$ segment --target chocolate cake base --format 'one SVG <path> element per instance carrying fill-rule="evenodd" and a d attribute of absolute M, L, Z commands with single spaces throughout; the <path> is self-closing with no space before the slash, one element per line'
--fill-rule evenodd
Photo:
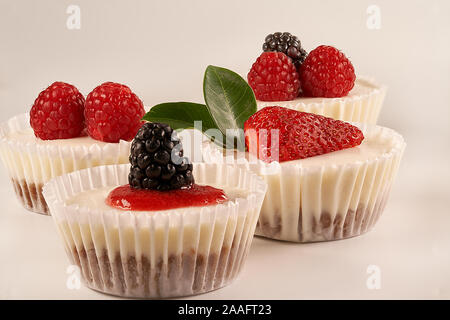
<path fill-rule="evenodd" d="M 98 253 L 94 248 L 89 250 L 72 248 L 70 255 L 72 262 L 80 267 L 83 279 L 87 286 L 94 290 L 109 294 L 128 297 L 153 298 L 175 297 L 198 294 L 217 289 L 224 286 L 234 279 L 239 271 L 246 254 L 242 255 L 233 247 L 223 247 L 219 253 L 212 253 L 208 255 L 198 254 L 193 250 L 176 255 L 170 255 L 165 261 L 161 256 L 153 265 L 147 256 L 143 255 L 139 257 L 130 255 L 122 258 L 119 252 L 111 258 L 106 249 Z"/>
<path fill-rule="evenodd" d="M 43 184 L 28 183 L 24 180 L 17 180 L 13 178 L 12 181 L 14 188 L 18 198 L 24 207 L 28 210 L 38 213 L 42 214 L 49 215 L 48 207 L 42 193 Z"/>
<path fill-rule="evenodd" d="M 378 220 L 385 207 L 387 200 L 387 196 L 382 196 L 380 200 L 376 202 L 373 208 L 360 204 L 356 210 L 348 210 L 346 214 L 336 214 L 333 218 L 329 212 L 322 212 L 319 219 L 313 216 L 307 218 L 311 220 L 306 224 L 304 219 L 307 219 L 300 209 L 297 231 L 297 240 L 287 239 L 283 233 L 283 223 L 281 214 L 277 212 L 273 214 L 272 221 L 268 221 L 265 217 L 264 213 L 262 212 L 256 227 L 256 235 L 279 240 L 303 242 L 309 242 L 337 240 L 354 237 L 362 234 L 370 230 Z M 308 225 L 308 230 L 305 225 Z"/>

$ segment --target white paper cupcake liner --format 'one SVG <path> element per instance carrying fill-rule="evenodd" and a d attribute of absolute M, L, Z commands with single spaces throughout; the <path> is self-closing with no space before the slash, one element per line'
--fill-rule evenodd
<path fill-rule="evenodd" d="M 96 167 L 75 172 L 55 178 L 45 185 L 43 193 L 63 241 L 71 263 L 78 265 L 81 269 L 84 280 L 88 287 L 105 293 L 127 297 L 159 298 L 191 295 L 205 292 L 225 286 L 237 276 L 248 253 L 267 186 L 260 177 L 241 167 L 199 163 L 194 165 L 193 173 L 197 184 L 205 184 L 224 189 L 231 188 L 246 190 L 242 197 L 218 205 L 151 212 L 89 209 L 75 204 L 68 205 L 64 202 L 69 198 L 81 192 L 103 187 L 123 185 L 128 182 L 129 165 L 117 165 Z"/>
<path fill-rule="evenodd" d="M 336 119 L 345 121 L 362 123 L 375 125 L 382 107 L 386 92 L 388 87 L 376 83 L 373 79 L 366 77 L 358 77 L 357 82 L 363 83 L 371 87 L 369 91 L 359 95 L 355 95 L 338 98 L 317 98 L 309 99 L 299 98 L 292 101 L 271 102 L 261 101 L 257 101 L 258 110 L 268 106 L 280 106 L 295 110 L 317 114 Z"/>
<path fill-rule="evenodd" d="M 220 163 L 239 163 L 262 176 L 268 184 L 268 188 L 261 212 L 256 230 L 257 235 L 275 239 L 296 242 L 310 242 L 342 239 L 357 236 L 368 231 L 374 226 L 385 207 L 392 184 L 395 178 L 404 149 L 406 145 L 402 137 L 394 131 L 385 127 L 359 125 L 366 137 L 370 135 L 376 135 L 382 139 L 391 139 L 392 147 L 389 151 L 365 161 L 350 161 L 349 163 L 337 165 L 332 162 L 311 167 L 304 167 L 299 163 L 286 162 L 280 165 L 277 161 L 269 165 L 259 160 L 255 162 L 242 157 L 243 153 L 235 153 L 230 156 L 223 157 L 223 150 L 211 143 L 204 144 L 202 153 L 205 162 Z"/>
<path fill-rule="evenodd" d="M 130 149 L 130 142 L 124 141 L 117 143 L 106 143 L 93 140 L 91 145 L 71 145 L 67 143 L 58 143 L 64 140 L 55 140 L 36 144 L 33 140 L 25 141 L 10 136 L 15 133 L 30 129 L 29 114 L 20 114 L 1 124 L 0 125 L 0 156 L 8 172 L 19 200 L 26 209 L 39 213 L 48 214 L 48 207 L 42 195 L 43 184 L 54 177 L 77 170 L 102 165 L 127 163 Z"/>

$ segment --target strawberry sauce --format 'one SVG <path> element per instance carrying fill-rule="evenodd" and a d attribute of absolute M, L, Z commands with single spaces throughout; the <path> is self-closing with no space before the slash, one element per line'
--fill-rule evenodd
<path fill-rule="evenodd" d="M 220 204 L 228 200 L 223 190 L 208 186 L 203 186 L 195 184 L 186 188 L 167 191 L 162 191 L 142 189 L 134 189 L 128 184 L 117 187 L 110 192 L 105 201 L 107 205 L 123 210 L 144 211 L 152 211 L 173 209 L 185 207 L 194 207 Z"/>

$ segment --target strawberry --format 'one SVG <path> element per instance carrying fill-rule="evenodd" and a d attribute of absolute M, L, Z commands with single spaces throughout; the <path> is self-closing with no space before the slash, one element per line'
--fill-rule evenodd
<path fill-rule="evenodd" d="M 245 122 L 244 127 L 246 144 L 247 150 L 265 162 L 279 161 L 280 162 L 307 158 L 360 145 L 364 137 L 360 129 L 348 123 L 319 115 L 297 111 L 277 106 L 270 106 L 262 109 L 254 114 Z M 278 148 L 276 148 L 276 142 L 278 142 Z M 278 132 L 278 140 L 276 135 Z"/>

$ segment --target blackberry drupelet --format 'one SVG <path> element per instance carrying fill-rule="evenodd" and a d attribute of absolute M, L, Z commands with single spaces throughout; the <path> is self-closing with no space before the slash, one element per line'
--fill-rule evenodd
<path fill-rule="evenodd" d="M 131 151 L 129 159 L 131 166 L 130 172 L 128 177 L 130 186 L 134 188 L 143 189 L 151 189 L 163 191 L 190 186 L 194 183 L 194 178 L 192 174 L 193 167 L 188 158 L 183 156 L 183 151 L 182 144 L 173 129 L 168 124 L 147 122 L 138 131 L 131 145 Z"/>
<path fill-rule="evenodd" d="M 276 51 L 284 53 L 292 59 L 297 69 L 298 69 L 305 59 L 308 53 L 301 47 L 301 41 L 296 37 L 287 32 L 275 32 L 277 33 L 270 34 L 266 36 L 265 41 L 262 48 L 264 52 L 271 51 Z"/>

